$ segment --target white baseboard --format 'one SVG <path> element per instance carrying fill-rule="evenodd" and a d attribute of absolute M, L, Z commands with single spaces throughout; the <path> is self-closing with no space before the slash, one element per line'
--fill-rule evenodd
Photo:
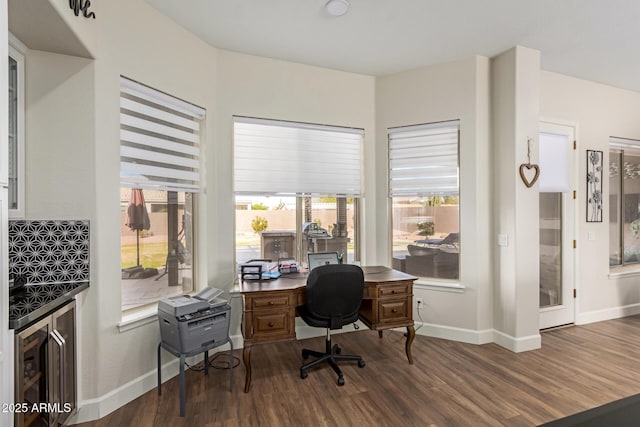
<path fill-rule="evenodd" d="M 640 314 L 640 304 L 632 304 L 630 305 L 622 306 L 587 312 L 577 314 L 575 324 L 580 325 L 625 317 Z"/>
<path fill-rule="evenodd" d="M 494 330 L 494 337 L 493 341 L 497 344 L 516 353 L 533 350 L 541 348 L 541 337 L 539 333 L 533 335 L 517 338 L 506 334 L 500 331 Z"/>
<path fill-rule="evenodd" d="M 491 329 L 479 331 L 447 326 L 425 323 L 420 323 L 416 322 L 415 326 L 416 330 L 416 334 L 456 341 L 479 345 L 493 342 L 493 330 Z"/>
<path fill-rule="evenodd" d="M 497 344 L 514 352 L 521 352 L 541 348 L 541 338 L 539 334 L 517 338 L 508 335 L 494 329 L 478 330 L 472 330 L 447 326 L 424 323 L 420 324 L 416 323 L 416 333 L 422 335 L 479 345 L 495 342 Z"/>
<path fill-rule="evenodd" d="M 78 403 L 78 409 L 76 413 L 67 423 L 74 424 L 97 420 L 116 410 L 147 392 L 157 387 L 157 371 L 154 369 L 98 398 L 83 400 Z M 179 374 L 179 359 L 173 356 L 169 357 L 168 353 L 164 352 L 162 357 L 165 362 L 162 366 L 162 379 L 163 383 Z M 243 341 L 241 335 L 231 337 L 234 349 L 241 348 Z M 201 361 L 202 356 L 198 355 L 187 359 L 187 363 L 194 364 Z M 214 349 L 210 352 L 228 351 L 228 344 Z"/>

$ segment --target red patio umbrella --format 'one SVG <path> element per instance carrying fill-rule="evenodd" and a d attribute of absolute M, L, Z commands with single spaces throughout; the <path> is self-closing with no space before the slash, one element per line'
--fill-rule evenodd
<path fill-rule="evenodd" d="M 141 230 L 149 230 L 150 226 L 150 221 L 145 202 L 143 191 L 142 189 L 132 189 L 130 203 L 127 210 L 127 221 L 125 225 L 131 229 L 136 231 L 137 259 L 137 266 L 140 266 L 139 255 L 139 236 Z"/>

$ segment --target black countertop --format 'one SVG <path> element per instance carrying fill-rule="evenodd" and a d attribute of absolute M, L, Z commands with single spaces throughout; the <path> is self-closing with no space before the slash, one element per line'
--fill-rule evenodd
<path fill-rule="evenodd" d="M 79 293 L 89 288 L 89 281 L 85 282 L 57 283 L 26 285 L 14 294 L 10 296 L 9 303 L 9 325 L 10 329 L 20 329 L 59 307 L 71 299 Z"/>

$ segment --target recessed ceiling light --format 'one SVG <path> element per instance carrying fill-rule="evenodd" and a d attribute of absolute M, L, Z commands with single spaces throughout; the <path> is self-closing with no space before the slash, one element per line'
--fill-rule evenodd
<path fill-rule="evenodd" d="M 326 3 L 325 8 L 330 15 L 335 16 L 341 16 L 347 13 L 351 4 L 346 0 L 330 0 Z"/>

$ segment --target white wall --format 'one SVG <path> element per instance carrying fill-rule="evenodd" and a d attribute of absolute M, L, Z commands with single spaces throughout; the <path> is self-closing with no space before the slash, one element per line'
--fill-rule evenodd
<path fill-rule="evenodd" d="M 388 183 L 388 154 L 387 129 L 392 127 L 460 119 L 460 203 L 461 263 L 460 284 L 465 287 L 464 292 L 452 292 L 433 290 L 414 286 L 414 295 L 424 297 L 425 307 L 421 312 L 427 334 L 452 337 L 471 342 L 486 342 L 481 332 L 491 328 L 491 286 L 491 231 L 489 131 L 489 60 L 483 57 L 473 57 L 465 60 L 427 67 L 378 78 L 376 82 L 376 94 L 377 158 L 376 164 L 377 230 L 389 230 Z M 391 252 L 389 238 L 378 232 L 377 258 L 389 261 Z"/>
<path fill-rule="evenodd" d="M 490 239 L 494 257 L 494 328 L 496 332 L 496 342 L 514 351 L 524 351 L 540 347 L 539 322 L 539 201 L 537 184 L 529 188 L 519 179 L 519 165 L 530 162 L 537 164 L 536 146 L 539 123 L 540 52 L 522 47 L 515 47 L 492 59 L 492 103 L 493 155 L 495 160 L 493 164 L 493 202 L 494 208 L 493 223 L 495 232 Z M 508 245 L 499 247 L 494 243 L 498 234 L 507 236 Z M 529 140 L 531 145 L 532 158 L 528 158 Z"/>
<path fill-rule="evenodd" d="M 638 287 L 638 277 L 609 277 L 609 216 L 608 145 L 610 136 L 615 136 L 640 140 L 640 121 L 638 117 L 640 110 L 640 93 L 620 89 L 555 73 L 542 71 L 541 76 L 541 117 L 565 121 L 576 124 L 578 131 L 577 145 L 579 150 L 578 195 L 578 261 L 576 282 L 578 293 L 576 319 L 577 323 L 584 323 L 640 313 L 640 287 Z M 586 194 L 585 181 L 587 149 L 603 151 L 605 169 L 603 177 L 604 202 L 603 223 L 586 223 Z M 597 240 L 591 241 L 587 240 L 587 232 L 594 232 Z"/>
<path fill-rule="evenodd" d="M 94 69 L 92 61 L 82 58 L 30 50 L 25 53 L 26 91 L 25 97 L 26 113 L 25 122 L 38 126 L 27 125 L 25 148 L 25 190 L 26 216 L 31 219 L 51 218 L 54 212 L 57 219 L 93 219 L 95 207 L 94 194 L 95 177 L 92 173 L 95 167 L 94 150 Z"/>

